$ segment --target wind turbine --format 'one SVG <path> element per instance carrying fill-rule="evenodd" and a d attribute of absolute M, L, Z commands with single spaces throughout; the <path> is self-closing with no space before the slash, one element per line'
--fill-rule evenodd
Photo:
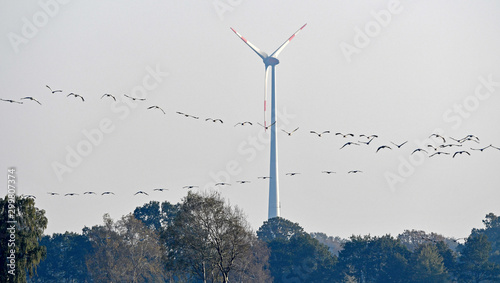
<path fill-rule="evenodd" d="M 267 107 L 266 108 L 267 100 L 268 83 L 269 71 L 269 67 L 271 67 L 271 122 L 270 126 L 271 130 L 270 161 L 269 196 L 268 219 L 280 216 L 280 210 L 278 178 L 277 174 L 278 170 L 277 153 L 276 119 L 275 76 L 275 66 L 279 63 L 278 56 L 288 44 L 307 24 L 305 24 L 291 36 L 270 55 L 262 51 L 242 36 L 232 28 L 230 29 L 249 46 L 263 61 L 265 65 L 265 80 L 264 85 L 265 89 L 264 94 L 264 127 L 267 131 L 266 115 Z"/>

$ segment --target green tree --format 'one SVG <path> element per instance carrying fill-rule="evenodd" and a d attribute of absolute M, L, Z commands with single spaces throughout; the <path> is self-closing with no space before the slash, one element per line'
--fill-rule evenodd
<path fill-rule="evenodd" d="M 31 277 L 36 273 L 36 268 L 45 255 L 47 250 L 38 244 L 47 226 L 48 221 L 45 215 L 45 211 L 35 207 L 35 203 L 32 198 L 20 197 L 10 194 L 0 201 L 0 282 L 26 282 L 26 270 Z M 11 259 L 15 262 L 15 270 L 9 274 Z"/>
<path fill-rule="evenodd" d="M 457 270 L 457 254 L 447 245 L 449 244 L 442 241 L 438 241 L 435 245 L 438 253 L 440 254 L 443 259 L 443 263 L 448 274 L 450 278 L 455 279 L 455 277 Z"/>
<path fill-rule="evenodd" d="M 269 242 L 275 239 L 283 239 L 288 240 L 292 237 L 297 234 L 305 234 L 304 230 L 298 223 L 294 223 L 284 218 L 278 217 L 274 217 L 264 222 L 262 226 L 258 229 L 257 234 L 259 239 L 265 242 Z"/>
<path fill-rule="evenodd" d="M 88 254 L 92 252 L 92 247 L 86 236 L 75 233 L 67 232 L 63 234 L 56 233 L 51 236 L 44 236 L 39 243 L 47 248 L 47 257 L 42 261 L 37 269 L 37 274 L 28 281 L 33 282 L 89 282 L 91 279 L 85 261 Z"/>
<path fill-rule="evenodd" d="M 425 231 L 417 230 L 405 230 L 404 232 L 398 235 L 397 239 L 404 245 L 413 253 L 422 248 L 421 246 L 434 245 L 438 254 L 443 258 L 443 262 L 445 270 L 449 277 L 454 274 L 456 268 L 456 264 L 457 256 L 455 252 L 450 249 L 450 245 L 456 247 L 458 244 L 451 239 L 447 238 L 442 235 L 434 233 L 426 233 Z"/>
<path fill-rule="evenodd" d="M 487 236 L 483 234 L 479 234 L 474 236 L 472 235 L 468 237 L 462 250 L 458 265 L 460 272 L 458 275 L 460 280 L 463 282 L 479 282 L 485 280 L 500 280 L 500 268 L 496 263 L 488 261 L 491 250 L 491 244 L 488 240 Z"/>
<path fill-rule="evenodd" d="M 408 264 L 410 258 L 411 252 L 398 240 L 389 235 L 380 237 L 362 236 L 351 236 L 350 240 L 344 244 L 344 248 L 339 255 L 339 277 L 344 278 L 356 279 L 360 282 L 404 282 L 409 277 Z"/>
<path fill-rule="evenodd" d="M 404 232 L 398 235 L 397 239 L 411 251 L 413 251 L 423 244 L 428 243 L 436 243 L 440 241 L 444 241 L 447 239 L 443 236 L 435 233 L 429 233 L 429 234 L 424 231 L 420 230 L 405 230 Z"/>
<path fill-rule="evenodd" d="M 473 229 L 471 235 L 476 235 L 483 234 L 487 236 L 488 240 L 491 244 L 490 256 L 489 260 L 496 263 L 500 265 L 500 217 L 492 213 L 488 213 L 483 221 L 485 228 L 481 229 Z"/>
<path fill-rule="evenodd" d="M 444 263 L 443 258 L 434 244 L 428 243 L 419 245 L 412 254 L 412 258 L 410 262 L 410 267 L 412 278 L 412 282 L 437 282 L 435 283 L 444 282 L 447 280 L 448 276 Z"/>
<path fill-rule="evenodd" d="M 343 244 L 347 241 L 346 240 L 341 238 L 337 236 L 337 237 L 328 236 L 324 233 L 320 232 L 313 232 L 309 234 L 314 238 L 316 239 L 321 243 L 326 245 L 331 253 L 334 255 L 338 256 L 339 253 L 342 249 Z"/>
<path fill-rule="evenodd" d="M 275 282 L 327 282 L 333 280 L 336 257 L 329 251 L 327 246 L 321 243 L 305 232 L 303 228 L 298 224 L 284 218 L 279 217 L 275 217 L 264 222 L 262 226 L 258 229 L 257 234 L 259 239 L 266 242 L 271 252 L 269 261 L 271 273 Z"/>
<path fill-rule="evenodd" d="M 141 221 L 149 228 L 154 230 L 158 232 L 165 228 L 172 223 L 175 216 L 179 210 L 179 204 L 172 204 L 167 201 L 160 203 L 156 201 L 150 201 L 149 203 L 145 204 L 141 207 L 136 208 L 133 213 L 134 217 Z"/>
<path fill-rule="evenodd" d="M 256 239 L 241 211 L 226 204 L 220 194 L 215 193 L 204 195 L 189 192 L 181 204 L 180 209 L 173 222 L 166 230 L 163 237 L 167 252 L 167 258 L 168 266 L 178 274 L 184 271 L 189 272 L 178 276 L 192 276 L 191 281 L 196 278 L 203 281 L 228 282 L 232 273 L 237 272 L 241 262 L 251 256 L 252 245 Z"/>
<path fill-rule="evenodd" d="M 279 237 L 267 243 L 271 251 L 270 262 L 270 266 L 271 274 L 274 278 L 274 282 L 333 282 L 335 274 L 334 270 L 337 259 L 333 254 L 329 252 L 328 247 L 306 233 L 297 233 L 289 239 Z"/>

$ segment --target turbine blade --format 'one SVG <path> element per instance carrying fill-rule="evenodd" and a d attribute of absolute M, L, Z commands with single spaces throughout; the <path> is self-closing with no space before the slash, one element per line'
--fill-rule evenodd
<path fill-rule="evenodd" d="M 267 99 L 268 83 L 269 71 L 269 67 L 267 64 L 265 67 L 265 83 L 264 100 L 264 126 L 267 131 L 266 117 L 267 117 L 266 113 L 267 109 Z"/>
<path fill-rule="evenodd" d="M 288 39 L 275 51 L 269 56 L 277 58 L 278 57 L 280 53 L 293 38 L 308 24 L 306 23 L 298 30 Z"/>
<path fill-rule="evenodd" d="M 260 56 L 263 60 L 269 56 L 264 52 L 262 51 L 257 47 L 251 43 L 237 32 L 232 28 L 230 29 L 239 37 L 255 52 Z"/>

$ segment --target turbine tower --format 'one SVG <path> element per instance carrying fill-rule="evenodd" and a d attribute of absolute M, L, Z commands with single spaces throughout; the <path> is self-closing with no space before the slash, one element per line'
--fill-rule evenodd
<path fill-rule="evenodd" d="M 275 66 L 279 63 L 278 56 L 286 46 L 307 24 L 305 24 L 290 37 L 270 55 L 262 51 L 242 36 L 232 28 L 230 29 L 247 44 L 263 61 L 265 65 L 264 100 L 264 127 L 266 131 L 270 127 L 271 130 L 270 159 L 269 198 L 268 219 L 280 216 L 279 188 L 278 177 L 277 145 L 276 126 L 276 107 L 275 78 Z M 267 126 L 266 119 L 268 82 L 269 72 L 269 67 L 271 67 L 271 121 L 269 126 Z"/>

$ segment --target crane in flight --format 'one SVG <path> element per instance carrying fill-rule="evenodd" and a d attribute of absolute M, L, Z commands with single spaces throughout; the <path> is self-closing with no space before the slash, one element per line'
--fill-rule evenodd
<path fill-rule="evenodd" d="M 310 131 L 310 133 L 315 134 L 319 137 L 322 137 L 323 134 L 331 133 L 329 132 L 331 131 L 327 130 L 325 131 L 324 131 L 320 133 L 319 133 L 315 131 Z"/>
<path fill-rule="evenodd" d="M 432 157 L 436 155 L 442 155 L 440 154 L 449 155 L 451 154 L 446 152 L 441 152 L 439 151 L 429 156 L 430 157 Z"/>
<path fill-rule="evenodd" d="M 397 144 L 391 141 L 391 143 L 397 147 L 398 148 L 400 148 L 408 142 L 409 141 L 406 141 L 400 144 Z"/>
<path fill-rule="evenodd" d="M 214 123 L 219 122 L 222 124 L 223 122 L 223 120 L 217 118 L 215 119 L 208 117 L 210 118 L 206 118 L 205 121 L 209 121 Z"/>
<path fill-rule="evenodd" d="M 26 99 L 33 101 L 34 101 L 40 105 L 42 105 L 39 101 L 32 97 L 25 97 L 21 98 L 21 100 Z"/>
<path fill-rule="evenodd" d="M 243 121 L 245 122 L 240 122 L 234 125 L 234 127 L 238 126 L 239 125 L 243 126 L 247 124 L 249 125 L 253 125 L 253 123 L 249 121 Z"/>
<path fill-rule="evenodd" d="M 345 146 L 354 145 L 358 145 L 359 147 L 359 144 L 354 142 L 348 142 L 344 144 L 340 149 L 344 148 Z"/>
<path fill-rule="evenodd" d="M 140 98 L 132 97 L 126 94 L 123 95 L 128 98 L 133 100 L 133 101 L 137 100 L 141 101 L 145 101 L 147 99 L 143 98 Z"/>
<path fill-rule="evenodd" d="M 73 93 L 71 93 L 67 95 L 67 97 L 72 96 L 79 98 L 82 100 L 83 103 L 85 100 L 81 95 Z"/>
<path fill-rule="evenodd" d="M 276 122 L 276 121 L 271 124 L 272 125 L 267 126 L 260 124 L 262 123 L 257 122 L 257 124 L 261 126 L 266 130 L 273 126 Z"/>
<path fill-rule="evenodd" d="M 199 117 L 191 115 L 181 112 L 177 111 L 176 113 L 184 116 L 188 118 L 199 119 Z"/>
<path fill-rule="evenodd" d="M 101 98 L 102 99 L 105 97 L 109 97 L 113 99 L 115 101 L 116 101 L 116 97 L 108 93 L 106 93 L 102 95 Z"/>
<path fill-rule="evenodd" d="M 426 150 L 419 148 L 415 149 L 411 154 L 415 154 L 413 153 L 421 151 L 427 153 L 428 153 Z"/>
<path fill-rule="evenodd" d="M 198 186 L 188 185 L 190 186 L 184 186 L 183 188 L 191 189 L 194 188 L 198 188 Z"/>
<path fill-rule="evenodd" d="M 0 98 L 1 101 L 3 101 L 11 103 L 23 104 L 23 102 L 16 101 L 9 99 L 2 99 Z"/>
<path fill-rule="evenodd" d="M 58 92 L 62 92 L 62 90 L 53 90 L 50 86 L 46 85 L 46 87 L 52 92 L 50 93 L 54 93 L 53 94 Z"/>
<path fill-rule="evenodd" d="M 166 114 L 164 110 L 160 107 L 156 105 L 154 105 L 147 108 L 148 109 L 158 109 L 164 113 L 162 114 Z"/>
<path fill-rule="evenodd" d="M 350 133 L 345 134 L 338 132 L 336 133 L 335 134 L 335 135 L 339 135 L 343 137 L 344 138 L 349 137 L 347 136 L 354 137 L 354 134 Z"/>
<path fill-rule="evenodd" d="M 392 150 L 392 148 L 391 147 L 386 145 L 381 145 L 383 146 L 379 146 L 376 151 L 376 153 L 380 150 L 386 148 Z"/>
<path fill-rule="evenodd" d="M 428 137 L 430 138 L 434 137 L 439 138 L 441 139 L 443 143 L 446 143 L 446 139 L 442 136 L 438 134 L 434 134 L 436 133 L 432 134 Z"/>
<path fill-rule="evenodd" d="M 298 126 L 297 128 L 290 132 L 286 132 L 288 131 L 282 129 L 283 133 L 284 132 L 289 136 L 290 136 L 300 128 Z"/>
<path fill-rule="evenodd" d="M 470 156 L 470 153 L 466 151 L 458 151 L 454 153 L 452 157 L 454 158 L 457 154 L 461 154 L 460 155 L 465 153 L 466 154 Z"/>

